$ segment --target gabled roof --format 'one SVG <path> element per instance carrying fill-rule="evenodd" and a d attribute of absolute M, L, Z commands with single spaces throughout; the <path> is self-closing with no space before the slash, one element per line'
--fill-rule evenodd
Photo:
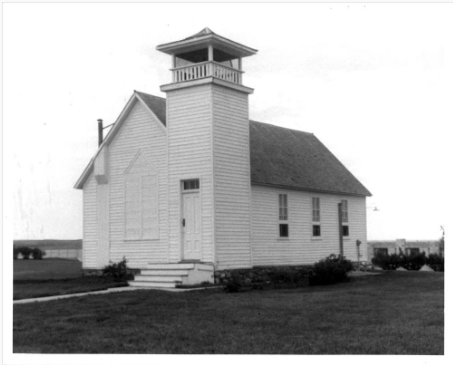
<path fill-rule="evenodd" d="M 166 126 L 166 102 L 165 98 L 155 96 L 141 92 L 137 91 L 135 91 L 150 110 L 154 112 L 154 113 L 164 126 Z"/>
<path fill-rule="evenodd" d="M 163 98 L 140 92 L 134 90 L 133 94 L 117 119 L 99 147 L 96 153 L 90 161 L 77 181 L 74 187 L 77 189 L 82 189 L 84 184 L 93 170 L 94 166 L 94 161 L 104 147 L 104 146 L 108 145 L 120 129 L 128 114 L 137 100 L 143 104 L 150 114 L 156 117 L 162 124 L 162 128 L 165 129 L 166 123 L 166 100 Z"/>
<path fill-rule="evenodd" d="M 251 183 L 254 184 L 328 193 L 364 196 L 372 195 L 321 142 L 313 134 L 254 121 L 250 121 L 250 148 L 251 170 Z M 166 126 L 166 99 L 135 91 L 133 97 L 137 96 L 162 123 Z M 75 186 L 80 189 L 91 171 L 89 168 L 93 163 L 94 157 Z M 114 125 L 115 129 L 120 127 L 118 122 Z M 121 116 L 117 119 L 121 121 Z"/>
<path fill-rule="evenodd" d="M 372 195 L 346 168 L 313 134 L 253 121 L 250 122 L 251 181 L 256 184 L 286 187 L 304 190 L 366 196 Z"/>

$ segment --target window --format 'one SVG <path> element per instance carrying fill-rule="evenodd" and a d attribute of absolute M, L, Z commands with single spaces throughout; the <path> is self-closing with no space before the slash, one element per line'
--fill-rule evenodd
<path fill-rule="evenodd" d="M 347 223 L 348 221 L 348 201 L 346 200 L 342 200 L 341 203 L 341 211 L 342 221 L 343 223 Z"/>
<path fill-rule="evenodd" d="M 313 222 L 320 222 L 320 198 L 316 197 L 313 197 L 312 200 L 312 218 Z"/>
<path fill-rule="evenodd" d="M 280 231 L 280 237 L 289 237 L 289 231 L 288 224 L 281 224 L 279 225 Z"/>
<path fill-rule="evenodd" d="M 374 254 L 375 256 L 381 254 L 389 255 L 388 254 L 388 248 L 374 248 Z"/>
<path fill-rule="evenodd" d="M 279 221 L 287 221 L 288 219 L 288 209 L 287 194 L 279 194 Z M 289 228 L 287 223 L 280 223 L 279 226 L 279 236 L 282 237 L 289 237 Z"/>
<path fill-rule="evenodd" d="M 153 175 L 145 176 L 134 174 L 125 177 L 125 239 L 133 240 L 148 239 L 158 239 L 158 211 L 157 188 L 157 176 Z"/>
<path fill-rule="evenodd" d="M 418 248 L 407 248 L 406 250 L 406 254 L 411 255 L 419 254 L 420 253 L 420 249 Z"/>
<path fill-rule="evenodd" d="M 199 179 L 192 179 L 190 180 L 185 180 L 183 183 L 183 189 L 184 191 L 189 190 L 195 190 L 199 189 Z"/>
<path fill-rule="evenodd" d="M 320 237 L 321 235 L 321 226 L 319 225 L 313 225 L 313 228 L 312 233 L 313 237 Z"/>
<path fill-rule="evenodd" d="M 287 199 L 287 195 L 285 194 L 279 194 L 279 220 L 288 220 L 288 212 Z"/>
<path fill-rule="evenodd" d="M 345 225 L 343 225 L 342 228 L 342 234 L 344 237 L 348 237 L 349 235 L 349 226 Z"/>
<path fill-rule="evenodd" d="M 321 226 L 319 222 L 320 222 L 320 198 L 318 197 L 313 197 L 312 200 L 312 220 L 314 224 L 313 223 L 312 230 L 312 237 L 321 237 Z"/>

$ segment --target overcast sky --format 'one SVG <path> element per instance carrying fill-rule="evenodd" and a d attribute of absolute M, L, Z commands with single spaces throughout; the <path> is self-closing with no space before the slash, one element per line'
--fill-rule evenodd
<path fill-rule="evenodd" d="M 14 239 L 82 239 L 82 192 L 72 188 L 97 148 L 97 118 L 103 118 L 106 125 L 114 122 L 135 89 L 163 97 L 158 86 L 171 82 L 170 57 L 155 50 L 156 45 L 188 37 L 206 27 L 221 35 L 259 50 L 258 54 L 244 60 L 244 84 L 256 90 L 250 97 L 250 119 L 314 133 L 374 195 L 367 199 L 368 239 L 438 239 L 447 218 L 446 193 L 450 188 L 445 175 L 451 163 L 447 158 L 447 144 L 452 140 L 448 124 L 452 123 L 452 44 L 452 4 L 98 4 L 28 4 L 3 4 L 4 140 L 9 164 L 5 177 L 13 179 Z"/>

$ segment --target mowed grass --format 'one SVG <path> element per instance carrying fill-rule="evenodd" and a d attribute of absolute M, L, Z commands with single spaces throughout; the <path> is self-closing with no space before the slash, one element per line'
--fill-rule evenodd
<path fill-rule="evenodd" d="M 14 260 L 13 300 L 66 294 L 102 290 L 112 287 L 123 286 L 127 283 L 118 283 L 109 278 L 97 277 L 83 277 L 82 264 L 78 260 L 56 259 L 48 259 L 44 260 Z"/>
<path fill-rule="evenodd" d="M 82 268 L 82 263 L 77 260 L 62 259 L 26 260 L 19 259 L 21 260 L 14 260 L 14 280 L 37 280 L 60 279 L 64 279 L 80 277 L 83 275 Z"/>
<path fill-rule="evenodd" d="M 14 306 L 14 328 L 13 340 L 15 353 L 102 353 L 227 354 L 444 354 L 444 273 L 408 272 L 386 272 L 381 275 L 353 278 L 351 282 L 331 286 L 242 292 L 228 294 L 216 289 L 178 293 L 149 290 L 108 294 L 100 296 L 89 296 L 72 299 Z"/>

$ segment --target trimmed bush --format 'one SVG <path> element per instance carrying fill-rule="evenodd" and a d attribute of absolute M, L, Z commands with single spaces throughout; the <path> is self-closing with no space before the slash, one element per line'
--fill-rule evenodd
<path fill-rule="evenodd" d="M 45 251 L 38 248 L 32 248 L 31 250 L 31 254 L 33 258 L 33 259 L 37 259 L 42 260 L 46 253 Z"/>
<path fill-rule="evenodd" d="M 313 269 L 309 271 L 309 285 L 324 285 L 333 284 L 339 282 L 347 281 L 348 279 L 347 273 L 353 270 L 353 265 L 351 261 L 345 259 L 344 256 L 333 254 L 313 265 Z"/>
<path fill-rule="evenodd" d="M 112 277 L 114 280 L 119 282 L 122 281 L 126 281 L 128 278 L 128 270 L 127 265 L 128 259 L 127 261 L 125 257 L 122 258 L 124 259 L 117 263 L 111 263 L 103 268 L 103 275 Z"/>
<path fill-rule="evenodd" d="M 380 267 L 384 270 L 395 270 L 399 267 L 401 262 L 400 257 L 400 255 L 396 254 L 391 254 L 391 255 L 384 253 L 377 253 L 375 257 L 372 258 L 372 264 L 376 265 Z"/>
<path fill-rule="evenodd" d="M 445 272 L 444 271 L 444 258 L 442 255 L 438 254 L 431 254 L 427 257 L 426 262 L 426 264 L 432 269 L 435 271 Z"/>
<path fill-rule="evenodd" d="M 437 254 L 430 254 L 427 258 L 424 252 L 420 253 L 416 253 L 407 255 L 400 251 L 399 254 L 391 254 L 391 255 L 379 253 L 372 259 L 372 263 L 380 267 L 385 270 L 395 270 L 399 267 L 403 267 L 407 270 L 416 271 L 420 270 L 425 264 L 432 268 L 435 271 L 444 271 L 444 259 L 441 255 Z"/>
<path fill-rule="evenodd" d="M 241 288 L 243 284 L 243 283 L 239 274 L 233 272 L 229 278 L 228 282 L 225 284 L 223 290 L 229 293 L 236 292 L 238 292 Z"/>
<path fill-rule="evenodd" d="M 408 270 L 414 271 L 418 271 L 425 264 L 427 259 L 424 252 L 420 253 L 417 253 L 408 255 L 400 254 L 400 266 Z"/>

